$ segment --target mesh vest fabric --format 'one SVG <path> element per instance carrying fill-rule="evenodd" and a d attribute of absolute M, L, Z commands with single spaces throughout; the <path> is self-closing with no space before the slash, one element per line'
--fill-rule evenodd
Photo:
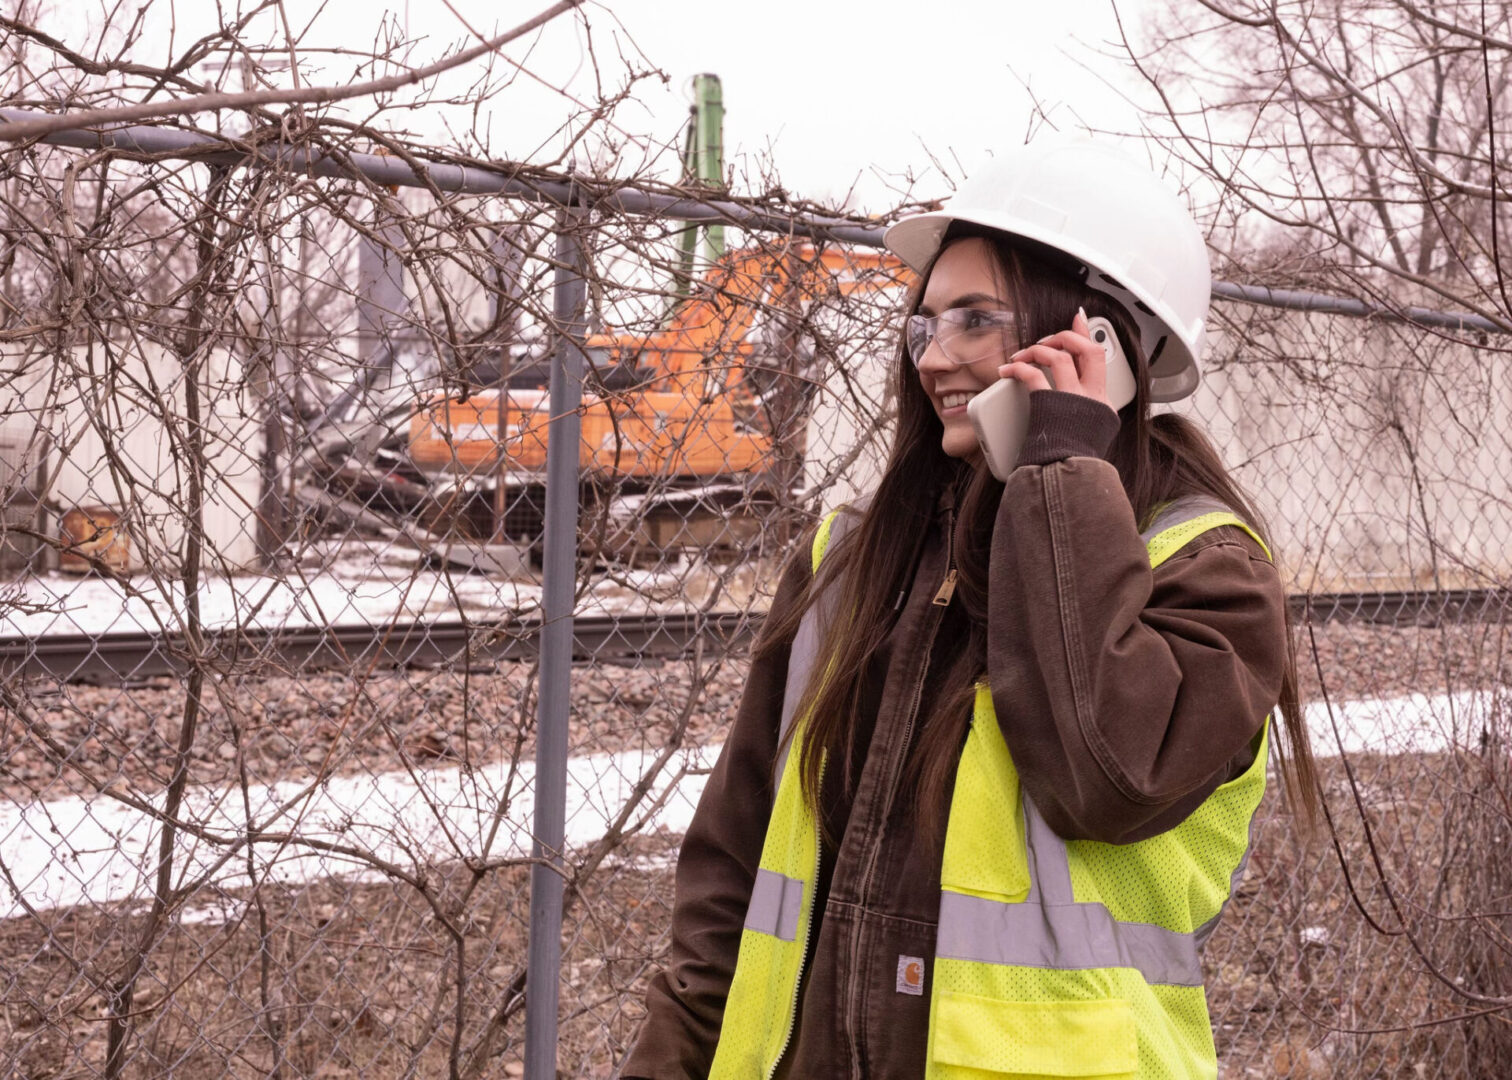
<path fill-rule="evenodd" d="M 988 788 L 1018 790 L 1017 778 L 985 687 L 980 689 L 957 780 L 942 866 L 942 891 L 986 901 L 968 906 L 942 895 L 941 944 L 934 967 L 927 1078 L 967 1080 L 988 1075 L 1164 1078 L 1215 1077 L 1217 1066 L 1194 938 L 1216 919 L 1228 898 L 1248 845 L 1250 822 L 1265 790 L 1265 739 L 1246 773 L 1218 788 L 1194 813 L 1172 830 L 1130 845 L 1055 838 L 1022 795 L 1016 812 L 1005 817 L 982 812 L 1000 797 Z M 1112 960 L 1100 962 L 1081 936 L 1098 933 L 1100 924 L 1114 935 Z M 1018 963 L 966 958 L 974 947 L 979 954 L 1011 952 Z M 1045 895 L 1050 877 L 1062 874 L 1064 896 Z M 961 911 L 964 926 L 951 930 L 950 909 Z M 992 904 L 1010 918 L 994 921 Z"/>
<path fill-rule="evenodd" d="M 941 919 L 931 989 L 931 1016 L 923 1075 L 930 1080 L 986 1080 L 990 1077 L 1076 1077 L 1135 1080 L 1216 1076 L 1217 1064 L 1197 954 L 1241 875 L 1252 819 L 1265 790 L 1266 733 L 1247 772 L 1219 787 L 1181 825 L 1128 846 L 1058 839 L 1023 794 L 986 685 L 978 686 L 970 732 L 958 768 L 942 859 Z M 764 1080 L 773 1074 L 792 1034 L 819 859 L 819 832 L 798 785 L 798 754 L 788 752 L 782 771 L 710 1077 Z M 1210 528 L 1235 525 L 1264 543 L 1234 514 L 1204 499 L 1185 499 L 1159 509 L 1144 536 L 1153 568 Z M 811 557 L 816 571 L 832 534 L 833 513 L 817 533 Z M 792 666 L 805 673 L 813 666 L 811 656 Z M 791 742 L 802 738 L 801 716 Z"/>

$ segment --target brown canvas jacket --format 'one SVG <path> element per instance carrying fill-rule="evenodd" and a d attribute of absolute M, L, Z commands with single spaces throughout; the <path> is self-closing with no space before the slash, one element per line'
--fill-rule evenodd
<path fill-rule="evenodd" d="M 1049 463 L 1018 468 L 1008 480 L 995 526 L 990 580 L 988 669 L 996 710 L 1027 794 L 1061 836 L 1129 843 L 1179 823 L 1220 783 L 1248 767 L 1262 721 L 1279 696 L 1287 645 L 1282 584 L 1260 547 L 1241 530 L 1227 526 L 1200 536 L 1154 572 L 1114 467 L 1096 457 L 1047 455 Z M 899 790 L 909 731 L 927 731 L 929 711 L 948 689 L 931 682 L 931 655 L 949 647 L 950 616 L 931 602 L 947 570 L 942 521 L 924 546 L 906 603 L 875 667 L 880 692 L 850 805 L 840 806 L 826 784 L 825 819 L 841 823 L 839 851 L 826 851 L 795 1030 L 777 1074 L 790 1077 L 912 1078 L 923 1074 L 944 828 L 922 836 Z M 650 984 L 647 1021 L 621 1075 L 658 1080 L 707 1076 L 770 811 L 787 659 L 780 649 L 754 662 L 741 706 L 684 842 L 677 869 L 670 963 Z M 798 602 L 809 574 L 807 559 L 797 558 L 778 587 L 774 609 Z M 926 971 L 922 994 L 900 992 L 902 958 L 920 958 Z"/>

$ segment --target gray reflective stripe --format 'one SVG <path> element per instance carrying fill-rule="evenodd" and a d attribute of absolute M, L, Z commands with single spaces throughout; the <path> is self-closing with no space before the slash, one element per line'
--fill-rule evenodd
<path fill-rule="evenodd" d="M 1102 904 L 1006 903 L 949 891 L 942 891 L 936 953 L 940 958 L 1061 970 L 1133 968 L 1151 985 L 1202 986 L 1202 971 L 1194 936 L 1143 923 L 1118 922 Z"/>
<path fill-rule="evenodd" d="M 1029 797 L 1025 793 L 1021 798 L 1026 827 L 1026 841 L 1031 881 L 1028 901 L 1037 904 L 1073 904 L 1074 900 L 1067 850 L 1064 843 L 1047 824 Z"/>
<path fill-rule="evenodd" d="M 747 929 L 774 936 L 785 941 L 796 941 L 804 887 L 804 882 L 767 869 L 758 869 L 744 925 Z"/>
<path fill-rule="evenodd" d="M 1188 495 L 1177 499 L 1163 507 L 1145 530 L 1141 532 L 1141 539 L 1146 545 L 1162 532 L 1210 513 L 1233 513 L 1232 509 L 1222 502 L 1207 495 Z"/>
<path fill-rule="evenodd" d="M 798 705 L 809 682 L 822 638 L 821 625 L 831 617 L 835 599 L 832 589 L 805 611 L 790 649 L 779 736 L 780 751 L 773 777 L 780 781 L 790 747 L 789 732 L 796 719 Z M 850 527 L 857 515 L 843 508 L 836 514 L 831 526 L 828 544 L 831 548 Z M 869 502 L 869 496 L 849 504 L 849 508 L 861 512 Z"/>
<path fill-rule="evenodd" d="M 797 706 L 807 685 L 817 654 L 820 639 L 818 605 L 811 605 L 802 618 L 789 651 L 789 662 L 782 709 L 779 737 L 780 754 L 773 778 L 780 780 L 790 746 L 789 733 L 796 717 Z"/>
<path fill-rule="evenodd" d="M 1196 935 L 1183 934 L 1150 924 L 1120 922 L 1101 904 L 1075 902 L 1066 842 L 1056 835 L 1027 795 L 1022 796 L 1027 847 L 1032 883 L 1025 903 L 1007 904 L 949 893 L 942 894 L 940 948 L 946 948 L 946 908 L 961 909 L 959 931 L 953 939 L 958 959 L 1065 969 L 1109 967 L 1135 967 L 1150 984 L 1201 985 L 1202 977 L 1197 955 L 1200 945 Z M 990 905 L 984 910 L 962 901 Z"/>

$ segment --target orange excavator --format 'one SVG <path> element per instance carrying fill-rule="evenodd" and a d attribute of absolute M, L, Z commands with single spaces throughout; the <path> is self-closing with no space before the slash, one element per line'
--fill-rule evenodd
<path fill-rule="evenodd" d="M 858 296 L 879 305 L 900 299 L 910 280 L 900 261 L 882 253 L 822 247 L 796 240 L 726 253 L 718 226 L 705 227 L 708 269 L 694 277 L 692 226 L 685 230 L 677 298 L 661 327 L 644 334 L 603 329 L 584 340 L 590 370 L 581 405 L 580 474 L 585 482 L 584 517 L 606 549 L 614 552 L 744 546 L 760 530 L 763 511 L 800 485 L 815 349 L 806 327 L 818 305 Z M 449 528 L 513 543 L 534 541 L 541 525 L 549 421 L 546 367 L 540 363 L 500 375 L 494 387 L 429 400 L 411 417 L 406 458 L 432 484 L 434 501 L 444 489 L 472 509 L 450 517 Z M 722 171 L 717 151 L 722 110 L 717 77 L 698 76 L 686 162 L 705 183 L 718 182 Z"/>

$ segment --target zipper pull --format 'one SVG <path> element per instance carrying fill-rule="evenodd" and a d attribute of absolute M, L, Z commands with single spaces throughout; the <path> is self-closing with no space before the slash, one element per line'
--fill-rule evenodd
<path fill-rule="evenodd" d="M 950 604 L 957 582 L 957 570 L 952 566 L 932 601 L 934 605 L 944 607 Z"/>
<path fill-rule="evenodd" d="M 953 504 L 946 507 L 945 535 L 947 550 L 947 574 L 932 602 L 934 606 L 947 607 L 950 603 L 957 585 L 957 571 L 955 565 L 954 548 L 955 517 Z"/>

